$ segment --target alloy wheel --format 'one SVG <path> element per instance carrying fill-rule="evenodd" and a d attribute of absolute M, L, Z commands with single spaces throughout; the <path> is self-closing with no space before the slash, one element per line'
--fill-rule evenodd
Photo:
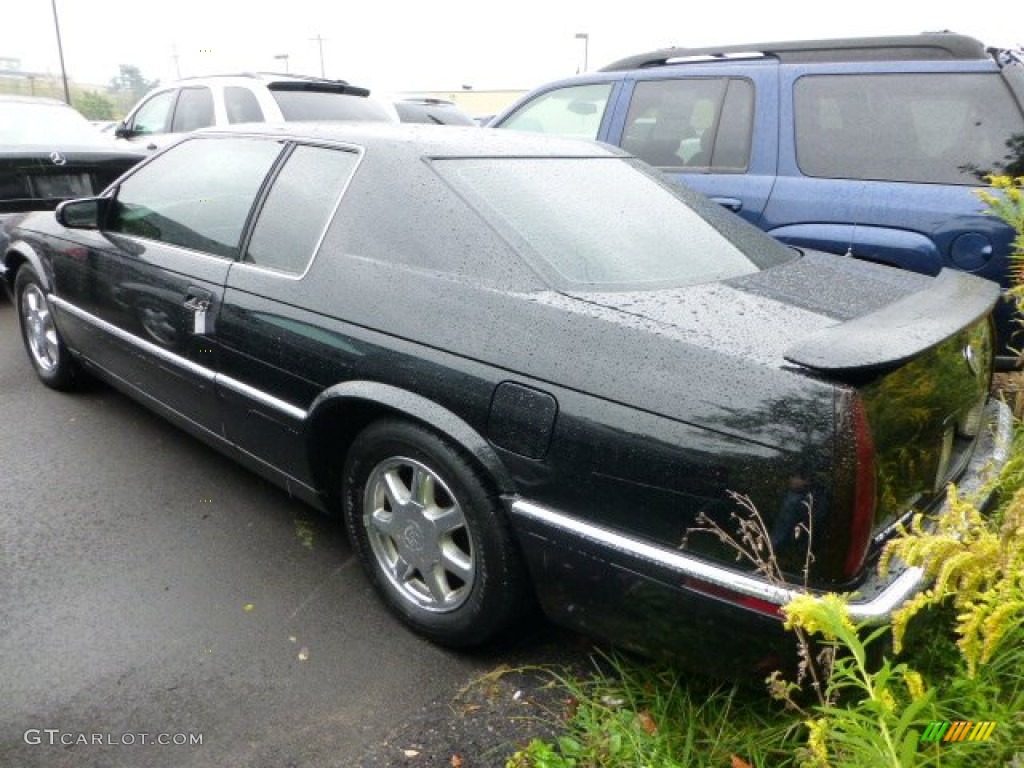
<path fill-rule="evenodd" d="M 380 569 L 398 596 L 421 609 L 433 612 L 453 612 L 466 601 L 472 589 L 476 572 L 473 542 L 462 507 L 443 479 L 423 463 L 409 458 L 393 457 L 379 463 L 370 474 L 364 494 L 363 521 L 372 552 Z"/>

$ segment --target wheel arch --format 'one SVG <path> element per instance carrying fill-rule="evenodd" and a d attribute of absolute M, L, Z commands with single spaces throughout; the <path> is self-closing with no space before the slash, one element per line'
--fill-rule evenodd
<path fill-rule="evenodd" d="M 14 286 L 17 273 L 24 264 L 29 264 L 37 274 L 44 290 L 48 292 L 52 291 L 52 284 L 49 273 L 43 268 L 43 261 L 30 244 L 22 240 L 10 242 L 3 257 L 3 269 L 0 273 L 4 281 L 8 294 L 14 300 Z"/>
<path fill-rule="evenodd" d="M 369 381 L 352 381 L 335 385 L 321 393 L 312 404 L 307 417 L 306 447 L 315 486 L 326 490 L 327 506 L 334 511 L 340 510 L 340 479 L 343 460 L 356 436 L 371 423 L 386 418 L 403 418 L 430 429 L 454 443 L 484 472 L 499 494 L 513 493 L 515 489 L 511 476 L 494 449 L 482 435 L 462 418 L 443 406 L 425 397 L 392 385 Z"/>

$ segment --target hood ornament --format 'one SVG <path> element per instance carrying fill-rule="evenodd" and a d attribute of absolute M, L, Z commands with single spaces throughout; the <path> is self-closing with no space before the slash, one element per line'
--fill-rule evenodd
<path fill-rule="evenodd" d="M 66 164 L 66 158 L 61 152 L 57 151 L 50 152 L 49 158 L 53 164 L 58 166 L 62 166 Z"/>

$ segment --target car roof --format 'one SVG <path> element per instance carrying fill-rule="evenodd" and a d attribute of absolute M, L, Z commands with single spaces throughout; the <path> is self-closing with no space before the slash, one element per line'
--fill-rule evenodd
<path fill-rule="evenodd" d="M 0 94 L 0 101 L 14 103 L 24 103 L 62 107 L 69 107 L 65 102 L 55 98 L 16 95 L 12 94 Z"/>
<path fill-rule="evenodd" d="M 969 36 L 947 33 L 928 33 L 919 35 L 864 37 L 772 42 L 761 42 L 704 47 L 671 47 L 625 57 L 604 67 L 599 71 L 608 72 L 654 67 L 686 62 L 673 60 L 746 58 L 767 56 L 790 62 L 826 62 L 929 60 L 967 60 L 990 59 L 990 54 L 981 42 Z"/>
<path fill-rule="evenodd" d="M 371 149 L 387 148 L 392 151 L 418 156 L 445 157 L 622 157 L 631 155 L 617 148 L 587 140 L 549 136 L 517 131 L 482 130 L 475 126 L 443 126 L 408 123 L 306 122 L 251 124 L 243 128 L 230 126 L 204 129 L 192 135 L 206 136 L 243 135 L 266 135 L 286 139 L 348 143 Z"/>

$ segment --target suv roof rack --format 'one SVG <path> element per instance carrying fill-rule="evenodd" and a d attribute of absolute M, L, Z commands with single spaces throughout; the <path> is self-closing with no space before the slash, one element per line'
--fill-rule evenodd
<path fill-rule="evenodd" d="M 238 72 L 210 75 L 189 76 L 181 78 L 176 82 L 181 82 L 189 80 L 201 80 L 213 78 L 231 77 L 261 79 L 274 78 L 279 78 L 289 80 L 303 81 L 349 85 L 348 81 L 342 80 L 334 80 L 313 76 L 289 73 L 281 73 L 258 71 L 249 71 L 245 72 Z"/>
<path fill-rule="evenodd" d="M 969 36 L 947 33 L 927 33 L 919 35 L 827 39 L 692 48 L 674 47 L 657 50 L 624 58 L 603 67 L 600 71 L 619 71 L 683 63 L 687 59 L 726 59 L 763 56 L 791 62 L 899 60 L 986 59 L 991 57 L 981 42 Z"/>

